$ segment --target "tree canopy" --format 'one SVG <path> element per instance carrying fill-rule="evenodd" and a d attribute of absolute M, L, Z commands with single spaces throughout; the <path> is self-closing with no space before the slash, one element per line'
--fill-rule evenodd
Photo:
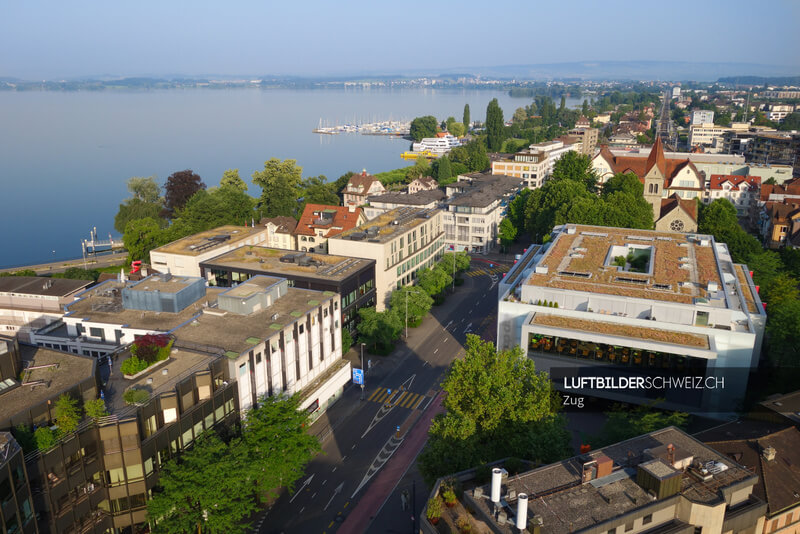
<path fill-rule="evenodd" d="M 156 182 L 156 176 L 152 176 L 148 177 L 130 177 L 127 182 L 127 187 L 133 198 L 145 203 L 156 203 L 161 201 L 161 192 L 160 187 Z"/>
<path fill-rule="evenodd" d="M 405 320 L 407 309 L 409 325 L 416 325 L 425 317 L 430 310 L 433 304 L 433 300 L 420 286 L 405 286 L 392 292 L 390 299 L 390 307 L 401 319 Z"/>
<path fill-rule="evenodd" d="M 298 215 L 303 213 L 306 203 L 338 206 L 340 201 L 336 187 L 336 183 L 328 183 L 327 178 L 323 175 L 310 177 L 301 182 L 301 195 L 302 201 L 298 209 Z"/>
<path fill-rule="evenodd" d="M 253 183 L 261 187 L 262 191 L 259 203 L 259 208 L 264 217 L 289 216 L 296 216 L 297 203 L 302 185 L 302 168 L 298 166 L 296 160 L 290 159 L 281 161 L 275 157 L 265 162 L 263 170 L 254 172 L 252 176 Z"/>
<path fill-rule="evenodd" d="M 149 252 L 153 249 L 165 244 L 163 240 L 165 235 L 165 230 L 162 230 L 158 221 L 152 218 L 148 217 L 142 219 L 132 220 L 127 225 L 123 237 L 123 241 L 125 248 L 128 252 L 128 257 L 129 261 L 140 260 L 145 261 L 149 261 Z"/>
<path fill-rule="evenodd" d="M 160 217 L 164 206 L 164 199 L 160 197 L 160 187 L 155 180 L 155 176 L 149 177 L 131 177 L 127 182 L 127 187 L 132 196 L 124 200 L 120 205 L 114 221 L 114 227 L 118 232 L 123 233 L 128 222 L 146 217 L 150 217 L 158 221 L 163 228 L 168 222 Z"/>
<path fill-rule="evenodd" d="M 589 445 L 596 449 L 670 426 L 674 426 L 685 429 L 689 418 L 688 414 L 681 412 L 666 412 L 658 410 L 649 405 L 645 405 L 633 407 L 621 405 L 615 405 L 610 412 L 606 412 L 607 420 L 598 436 L 589 437 Z"/>
<path fill-rule="evenodd" d="M 499 105 L 497 98 L 490 101 L 487 107 L 486 118 L 487 146 L 489 151 L 496 152 L 501 149 L 505 135 L 505 127 L 502 110 Z"/>
<path fill-rule="evenodd" d="M 229 169 L 224 172 L 220 182 L 220 187 L 233 187 L 242 191 L 247 191 L 248 187 L 245 181 L 240 177 L 238 168 L 234 169 Z"/>
<path fill-rule="evenodd" d="M 429 116 L 418 117 L 412 120 L 410 127 L 410 135 L 414 140 L 418 142 L 425 138 L 433 137 L 436 135 L 438 127 L 438 123 L 435 117 L 428 115 Z"/>
<path fill-rule="evenodd" d="M 178 210 L 184 207 L 191 197 L 197 192 L 206 188 L 205 184 L 200 176 L 191 170 L 187 170 L 175 172 L 168 177 L 165 187 L 165 198 L 164 215 L 169 219 L 173 218 Z"/>
<path fill-rule="evenodd" d="M 589 192 L 595 192 L 597 183 L 597 176 L 592 165 L 591 158 L 587 155 L 581 154 L 575 151 L 569 151 L 564 154 L 555 162 L 551 176 L 551 180 L 555 181 L 567 179 L 583 182 Z"/>
<path fill-rule="evenodd" d="M 186 204 L 183 209 L 179 209 L 168 232 L 170 241 L 179 239 L 188 235 L 225 225 L 249 225 L 255 216 L 254 208 L 255 200 L 238 187 L 223 186 L 221 187 L 198 191 Z"/>
<path fill-rule="evenodd" d="M 388 352 L 393 348 L 394 340 L 397 339 L 403 327 L 403 323 L 396 312 L 392 309 L 381 312 L 377 312 L 374 307 L 362 308 L 358 311 L 361 320 L 356 327 L 359 334 L 359 340 L 364 343 L 370 348 L 372 352 Z"/>
<path fill-rule="evenodd" d="M 469 104 L 465 104 L 463 114 L 462 124 L 464 125 L 465 129 L 467 132 L 469 131 L 471 119 L 470 114 L 470 109 Z"/>

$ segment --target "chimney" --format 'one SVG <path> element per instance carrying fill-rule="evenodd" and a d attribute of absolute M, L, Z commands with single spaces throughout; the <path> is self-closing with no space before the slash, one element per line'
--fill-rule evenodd
<path fill-rule="evenodd" d="M 362 176 L 366 176 L 367 174 L 366 169 L 362 169 L 362 173 L 361 174 Z"/>
<path fill-rule="evenodd" d="M 675 449 L 674 445 L 671 443 L 667 445 L 667 455 L 669 464 L 674 467 L 675 463 Z"/>
<path fill-rule="evenodd" d="M 517 505 L 516 526 L 521 531 L 526 529 L 527 525 L 528 497 L 526 493 L 521 493 L 518 497 Z"/>
<path fill-rule="evenodd" d="M 773 447 L 770 446 L 765 448 L 762 452 L 763 458 L 767 461 L 771 461 L 775 460 L 777 450 Z"/>
<path fill-rule="evenodd" d="M 349 204 L 348 206 L 348 210 L 350 213 L 354 213 L 356 209 L 356 206 L 353 204 Z"/>
<path fill-rule="evenodd" d="M 491 489 L 491 501 L 494 503 L 499 503 L 500 501 L 501 488 L 502 476 L 502 470 L 499 468 L 495 468 L 492 470 Z"/>

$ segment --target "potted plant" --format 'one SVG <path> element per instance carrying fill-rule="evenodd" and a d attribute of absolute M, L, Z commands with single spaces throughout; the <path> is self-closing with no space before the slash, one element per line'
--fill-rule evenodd
<path fill-rule="evenodd" d="M 441 498 L 435 497 L 428 500 L 426 514 L 427 519 L 434 525 L 438 524 L 439 520 L 441 516 L 442 509 L 441 504 Z"/>
<path fill-rule="evenodd" d="M 452 508 L 456 503 L 456 496 L 455 492 L 452 487 L 446 487 L 443 492 L 442 495 L 447 506 L 447 507 Z"/>
<path fill-rule="evenodd" d="M 471 524 L 468 518 L 462 515 L 463 516 L 459 516 L 456 522 L 456 525 L 460 533 L 466 534 L 471 532 Z"/>

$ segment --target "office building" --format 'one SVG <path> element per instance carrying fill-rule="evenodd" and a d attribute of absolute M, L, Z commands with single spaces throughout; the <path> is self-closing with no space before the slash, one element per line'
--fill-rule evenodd
<path fill-rule="evenodd" d="M 691 114 L 691 120 L 690 125 L 710 124 L 714 124 L 714 111 L 706 110 L 693 110 Z"/>
<path fill-rule="evenodd" d="M 499 159 L 492 162 L 492 174 L 509 176 L 517 178 L 522 178 L 529 189 L 534 189 L 541 186 L 551 173 L 556 161 L 564 154 L 571 151 L 582 151 L 584 141 L 591 142 L 591 137 L 581 139 L 577 138 L 551 141 L 531 145 L 526 149 L 515 154 L 509 159 Z"/>

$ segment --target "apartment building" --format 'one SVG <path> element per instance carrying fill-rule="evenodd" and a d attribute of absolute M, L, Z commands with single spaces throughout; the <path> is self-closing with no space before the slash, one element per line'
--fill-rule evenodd
<path fill-rule="evenodd" d="M 768 164 L 792 165 L 795 174 L 800 173 L 800 133 L 794 132 L 764 132 L 754 136 L 748 145 L 745 154 L 748 162 Z"/>
<path fill-rule="evenodd" d="M 0 432 L 0 528 L 5 528 L 4 532 L 10 533 L 35 534 L 39 532 L 34 514 L 33 501 L 24 461 L 23 451 L 10 432 Z"/>
<path fill-rule="evenodd" d="M 437 190 L 439 186 L 438 182 L 433 178 L 429 176 L 424 176 L 417 178 L 410 183 L 407 188 L 407 193 L 412 194 L 417 193 L 421 191 L 426 191 Z"/>
<path fill-rule="evenodd" d="M 765 116 L 769 121 L 776 122 L 783 122 L 786 117 L 795 111 L 795 105 L 775 104 L 766 104 L 764 110 Z"/>
<path fill-rule="evenodd" d="M 244 227 L 228 225 L 188 236 L 152 250 L 149 255 L 152 268 L 159 272 L 183 276 L 200 277 L 199 263 L 244 245 L 264 245 L 270 238 L 269 230 L 266 226 Z"/>
<path fill-rule="evenodd" d="M 690 125 L 713 124 L 714 122 L 714 111 L 708 110 L 693 110 L 691 114 L 691 120 Z"/>
<path fill-rule="evenodd" d="M 451 250 L 485 254 L 493 250 L 498 243 L 498 228 L 505 214 L 509 203 L 525 184 L 522 178 L 484 173 L 474 173 L 459 176 L 457 181 L 447 186 L 448 199 L 446 203 L 447 212 L 442 215 L 446 244 Z"/>
<path fill-rule="evenodd" d="M 579 150 L 581 154 L 592 156 L 595 151 L 599 137 L 599 131 L 597 128 L 583 127 L 577 127 L 568 131 L 567 138 L 571 138 L 577 140 L 580 144 L 580 148 Z"/>
<path fill-rule="evenodd" d="M 392 291 L 403 286 L 412 284 L 419 269 L 431 267 L 442 256 L 445 244 L 441 209 L 420 209 L 404 207 L 389 211 L 352 230 L 346 232 L 329 240 L 329 252 L 336 255 L 365 258 L 375 260 L 376 309 L 380 311 L 385 309 Z"/>
<path fill-rule="evenodd" d="M 356 227 L 367 220 L 361 208 L 350 205 L 344 207 L 315 204 L 307 204 L 293 232 L 296 245 L 298 250 L 312 252 L 326 253 L 328 239 Z"/>
<path fill-rule="evenodd" d="M 359 174 L 353 174 L 342 192 L 343 198 L 343 206 L 351 206 L 355 207 L 362 206 L 366 203 L 368 195 L 378 195 L 385 192 L 384 186 L 373 175 L 367 174 L 366 169 Z"/>
<path fill-rule="evenodd" d="M 405 207 L 420 209 L 432 209 L 438 207 L 443 202 L 446 197 L 445 192 L 441 189 L 437 188 L 432 190 L 424 190 L 413 193 L 391 192 L 375 196 L 368 197 L 368 203 L 362 208 L 368 221 L 380 215 L 387 212 L 398 208 Z"/>
<path fill-rule="evenodd" d="M 782 202 L 767 201 L 763 205 L 759 213 L 758 227 L 762 240 L 769 248 L 776 249 L 786 246 L 796 247 L 800 245 L 800 202 L 796 201 L 786 200 Z"/>
<path fill-rule="evenodd" d="M 55 322 L 62 316 L 65 305 L 73 301 L 76 295 L 90 285 L 92 281 L 38 277 L 13 276 L 0 278 L 0 334 L 15 335 L 23 342 L 30 342 L 30 332 Z"/>
<path fill-rule="evenodd" d="M 758 476 L 735 461 L 674 427 L 668 427 L 587 453 L 512 476 L 499 467 L 492 470 L 491 481 L 463 493 L 462 504 L 475 512 L 470 520 L 479 523 L 481 532 L 508 533 L 526 532 L 542 534 L 588 534 L 643 533 L 762 534 L 766 505 L 757 492 Z M 424 519 L 421 532 L 433 534 L 438 530 Z M 474 478 L 474 472 L 458 473 L 460 479 Z"/>
<path fill-rule="evenodd" d="M 711 123 L 692 124 L 689 128 L 689 134 L 688 143 L 689 147 L 695 147 L 702 146 L 707 153 L 722 153 L 724 150 L 724 136 L 729 133 L 746 132 L 749 127 L 749 123 L 734 123 L 729 127 L 720 126 Z"/>
<path fill-rule="evenodd" d="M 262 246 L 281 249 L 297 250 L 297 245 L 294 233 L 298 221 L 293 217 L 281 216 L 277 216 L 272 218 L 261 218 L 259 225 L 267 228 L 267 238 L 262 244 Z"/>
<path fill-rule="evenodd" d="M 714 173 L 706 184 L 706 191 L 703 201 L 708 204 L 719 198 L 724 198 L 730 201 L 736 208 L 738 217 L 749 217 L 757 207 L 761 188 L 761 177 L 757 176 L 718 175 Z"/>
<path fill-rule="evenodd" d="M 770 90 L 760 93 L 764 98 L 785 99 L 795 99 L 800 98 L 800 90 Z"/>
<path fill-rule="evenodd" d="M 376 300 L 375 277 L 375 260 L 324 254 L 308 253 L 261 247 L 248 247 L 238 249 L 201 263 L 201 274 L 209 286 L 232 287 L 259 275 L 287 278 L 290 287 L 337 293 L 341 296 L 341 315 L 342 327 L 354 334 L 359 318 L 357 311 L 363 307 L 374 306 Z"/>
<path fill-rule="evenodd" d="M 582 150 L 583 144 L 588 138 L 581 140 L 576 138 L 571 140 L 558 140 L 530 145 L 528 148 L 515 154 L 509 159 L 499 159 L 492 162 L 491 171 L 493 175 L 503 175 L 518 178 L 522 178 L 529 189 L 534 189 L 541 186 L 551 173 L 556 161 L 566 152 Z"/>
<path fill-rule="evenodd" d="M 520 346 L 536 363 L 537 369 L 572 368 L 603 372 L 603 365 L 625 373 L 672 372 L 714 380 L 724 377 L 725 389 L 685 391 L 668 389 L 656 396 L 665 398 L 667 404 L 691 411 L 729 412 L 745 391 L 749 369 L 758 366 L 766 314 L 746 265 L 734 264 L 726 245 L 710 236 L 586 226 L 569 224 L 556 227 L 547 245 L 531 247 L 499 284 L 498 349 Z M 646 402 L 650 391 L 586 390 L 584 394 L 633 403 Z"/>

